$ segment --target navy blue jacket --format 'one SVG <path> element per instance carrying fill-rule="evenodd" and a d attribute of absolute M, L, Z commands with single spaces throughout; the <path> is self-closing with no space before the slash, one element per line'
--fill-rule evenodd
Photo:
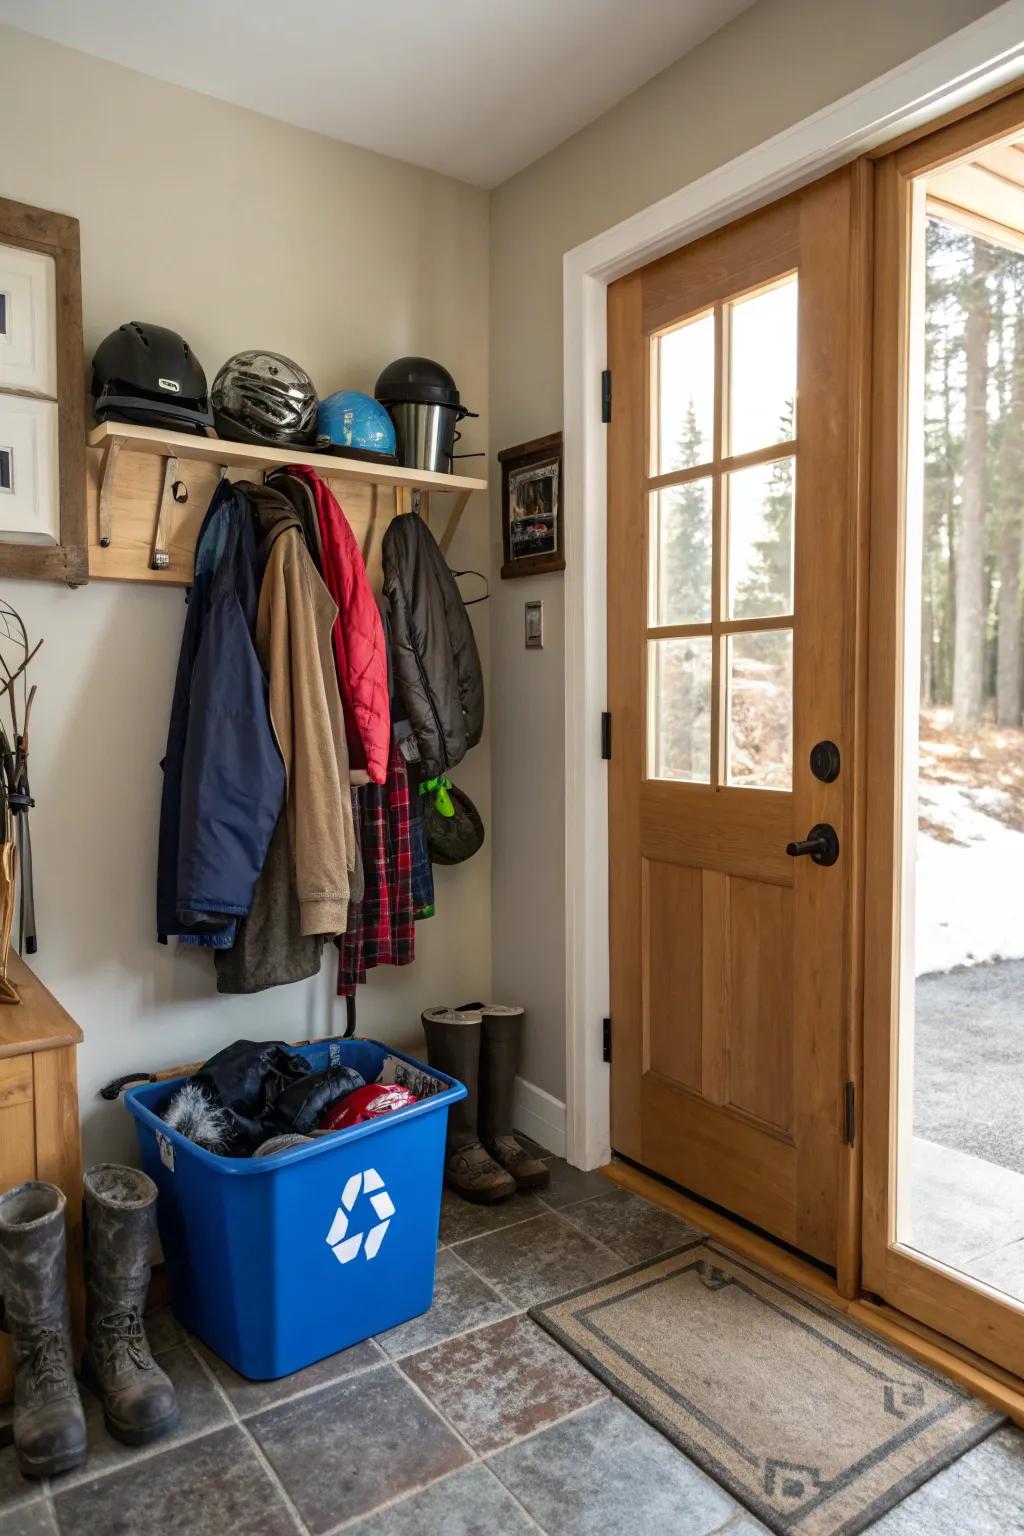
<path fill-rule="evenodd" d="M 157 928 L 161 940 L 174 933 L 184 941 L 228 949 L 234 942 L 237 917 L 247 914 L 283 800 L 286 777 L 269 718 L 268 685 L 253 644 L 258 592 L 254 567 L 255 539 L 252 512 L 245 494 L 223 479 L 215 492 L 196 543 L 194 583 L 189 598 L 170 716 L 161 807 L 157 887 Z"/>

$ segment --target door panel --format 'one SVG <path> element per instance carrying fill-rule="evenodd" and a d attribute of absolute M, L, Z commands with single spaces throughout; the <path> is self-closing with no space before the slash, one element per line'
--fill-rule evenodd
<path fill-rule="evenodd" d="M 644 860 L 644 913 L 649 934 L 645 991 L 651 1070 L 680 1086 L 701 1092 L 703 1047 L 702 970 L 702 871 L 658 860 Z M 651 964 L 651 956 L 660 956 L 658 964 Z"/>
<path fill-rule="evenodd" d="M 612 1138 L 615 1149 L 829 1262 L 835 1261 L 837 1185 L 850 1175 L 842 1135 L 843 1082 L 853 1072 L 843 968 L 849 964 L 860 552 L 859 490 L 862 455 L 855 352 L 864 342 L 868 172 L 858 164 L 620 280 L 609 288 L 609 359 L 615 381 L 615 411 L 609 434 L 609 703 L 616 723 L 610 794 L 612 1005 Z M 819 821 L 836 827 L 842 853 L 829 869 L 785 851 Z M 838 743 L 844 764 L 838 780 L 826 785 L 809 773 L 809 751 L 822 738 Z"/>

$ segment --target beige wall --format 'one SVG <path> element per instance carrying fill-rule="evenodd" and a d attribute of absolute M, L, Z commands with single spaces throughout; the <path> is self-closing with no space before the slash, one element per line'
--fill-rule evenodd
<path fill-rule="evenodd" d="M 453 370 L 467 403 L 483 412 L 480 423 L 467 423 L 466 448 L 487 442 L 488 198 L 479 190 L 279 123 L 0 27 L 0 195 L 75 215 L 81 222 L 86 340 L 89 350 L 121 321 L 134 318 L 167 324 L 184 332 L 211 375 L 229 353 L 255 343 L 285 352 L 307 366 L 322 392 L 345 385 L 370 388 L 382 364 L 405 351 L 437 356 Z M 86 1029 L 80 1061 L 87 1156 L 130 1154 L 133 1141 L 124 1109 L 97 1104 L 95 1090 L 112 1075 L 205 1055 L 238 1036 L 294 1038 L 338 1023 L 329 957 L 319 980 L 245 999 L 217 997 L 209 957 L 178 953 L 155 943 L 153 912 L 159 771 L 184 608 L 182 592 L 97 583 L 73 593 L 49 584 L 2 582 L 2 590 L 45 644 L 32 673 L 39 686 L 32 728 L 35 850 L 40 948 L 35 967 Z M 438 873 L 438 916 L 418 929 L 420 959 L 410 970 L 380 972 L 360 995 L 360 1029 L 392 1039 L 415 1038 L 422 1007 L 486 993 L 490 981 L 489 849 L 463 868 Z M 453 553 L 457 566 L 484 566 L 489 552 L 483 502 L 465 516 Z M 458 776 L 489 820 L 489 759 L 486 739 Z M 488 605 L 471 609 L 486 657 Z"/>
<path fill-rule="evenodd" d="M 491 211 L 491 439 L 493 451 L 556 430 L 562 420 L 562 257 L 564 252 L 860 86 L 995 7 L 983 0 L 762 0 L 721 32 L 494 193 Z M 530 1008 L 524 1076 L 560 1100 L 564 1097 L 564 796 L 571 791 L 572 766 L 564 762 L 563 610 L 561 576 L 498 582 L 492 614 L 493 896 L 493 965 L 496 996 L 524 1001 Z M 540 597 L 545 605 L 545 650 L 524 651 L 522 603 Z M 492 544 L 499 558 L 500 502 L 492 496 Z"/>

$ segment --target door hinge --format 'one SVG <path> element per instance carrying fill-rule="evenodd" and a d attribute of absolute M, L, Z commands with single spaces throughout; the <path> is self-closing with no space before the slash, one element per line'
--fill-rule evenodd
<path fill-rule="evenodd" d="M 611 1019 L 607 1017 L 602 1020 L 602 1053 L 603 1061 L 607 1063 L 611 1063 Z"/>
<path fill-rule="evenodd" d="M 608 368 L 601 373 L 601 420 L 604 425 L 610 423 L 612 415 L 612 387 L 611 372 Z"/>
<path fill-rule="evenodd" d="M 846 1081 L 844 1088 L 844 1142 L 851 1147 L 855 1144 L 855 1086 L 853 1081 Z"/>
<path fill-rule="evenodd" d="M 606 711 L 601 714 L 601 756 L 603 760 L 610 761 L 611 757 L 611 713 Z"/>

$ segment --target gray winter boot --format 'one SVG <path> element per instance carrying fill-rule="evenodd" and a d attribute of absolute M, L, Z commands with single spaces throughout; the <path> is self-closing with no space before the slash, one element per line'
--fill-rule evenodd
<path fill-rule="evenodd" d="M 440 1009 L 427 1010 L 422 1016 L 429 1064 L 464 1083 L 468 1097 L 448 1107 L 445 1178 L 450 1188 L 468 1201 L 484 1204 L 506 1199 L 515 1193 L 516 1183 L 493 1159 L 480 1141 L 477 1126 L 477 1111 L 481 1040 L 481 1016 L 479 1011 Z"/>
<path fill-rule="evenodd" d="M 550 1180 L 550 1172 L 546 1164 L 525 1149 L 513 1133 L 515 1080 L 519 1065 L 522 1029 L 525 1013 L 524 1008 L 494 1004 L 473 1004 L 482 1014 L 479 1132 L 484 1145 L 499 1164 L 511 1174 L 518 1190 L 533 1190 L 546 1187 Z"/>
<path fill-rule="evenodd" d="M 3 1326 L 11 1336 L 15 1370 L 14 1437 L 19 1467 L 26 1477 L 52 1476 L 82 1464 L 86 1457 L 86 1427 L 74 1374 L 67 1283 L 65 1229 L 65 1195 L 52 1184 L 29 1180 L 0 1195 L 0 1281 L 4 1310 Z"/>
<path fill-rule="evenodd" d="M 156 1187 L 144 1172 L 114 1164 L 99 1164 L 88 1170 L 84 1176 L 86 1248 L 87 1341 L 82 1374 L 85 1381 L 102 1401 L 106 1428 L 120 1442 L 137 1446 L 154 1440 L 178 1426 L 180 1415 L 173 1384 L 153 1359 L 142 1321 L 150 1275 L 150 1253 L 155 1230 Z"/>

